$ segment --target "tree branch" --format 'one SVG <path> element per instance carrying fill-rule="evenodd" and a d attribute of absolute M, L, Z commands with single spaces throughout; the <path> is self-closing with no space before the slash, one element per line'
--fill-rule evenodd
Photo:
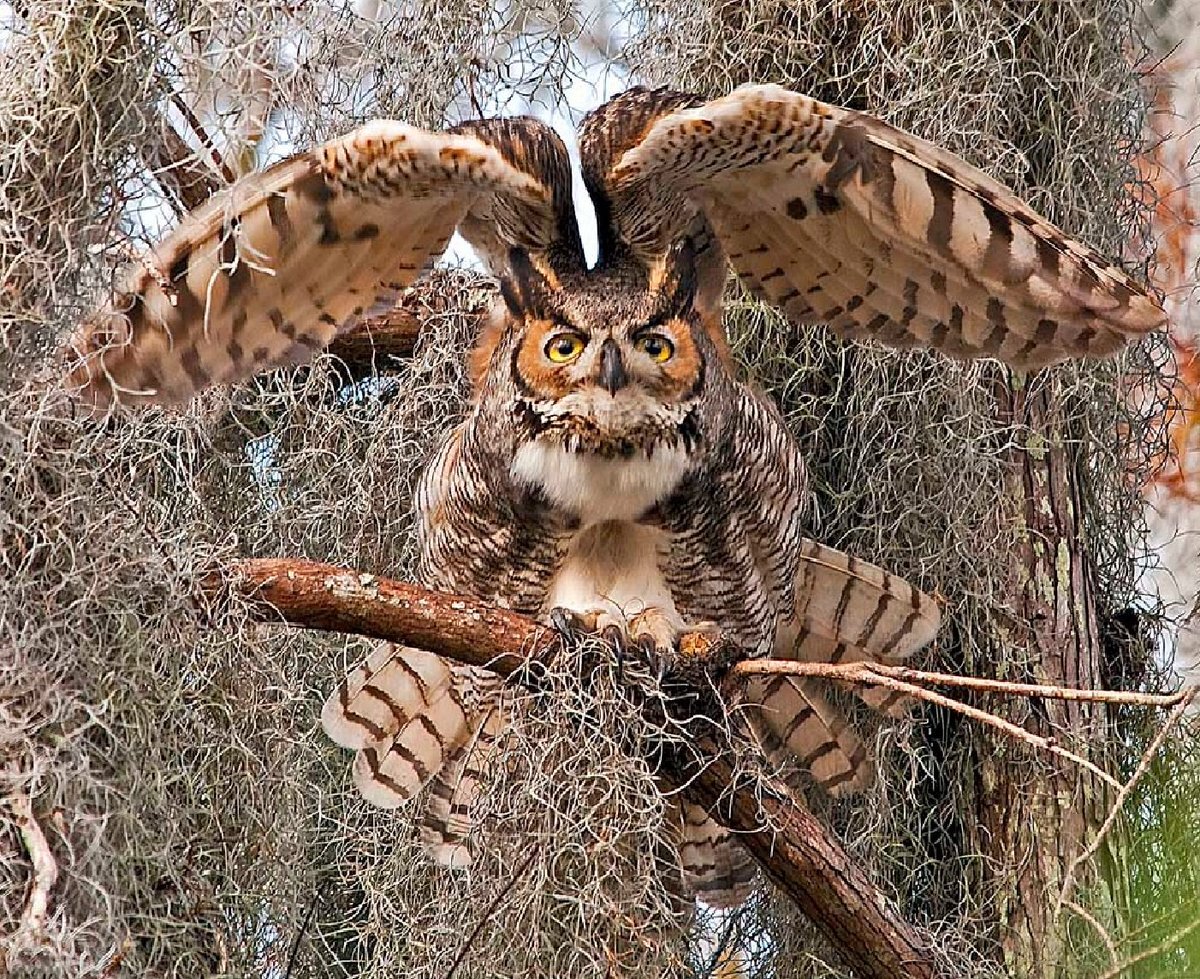
<path fill-rule="evenodd" d="M 411 356 L 426 319 L 439 315 L 446 304 L 444 297 L 439 295 L 440 281 L 435 277 L 426 277 L 404 290 L 400 296 L 395 307 L 382 314 L 371 317 L 355 328 L 336 336 L 327 348 L 329 352 L 342 360 L 353 377 L 360 377 L 385 367 L 387 359 Z M 479 296 L 463 305 L 456 304 L 455 311 L 477 319 L 484 315 L 489 305 L 488 292 L 482 291 Z"/>
<path fill-rule="evenodd" d="M 416 646 L 463 663 L 488 669 L 506 678 L 527 668 L 530 663 L 552 657 L 559 648 L 558 634 L 515 612 L 482 604 L 473 598 L 432 591 L 413 585 L 322 563 L 293 559 L 253 559 L 236 562 L 227 572 L 209 577 L 204 584 L 210 590 L 226 584 L 247 602 L 252 617 L 259 621 L 273 621 L 325 631 L 349 633 Z"/>
<path fill-rule="evenodd" d="M 31 862 L 32 872 L 26 904 L 16 931 L 9 938 L 9 948 L 13 955 L 40 947 L 45 940 L 46 921 L 49 914 L 51 892 L 58 878 L 58 865 L 45 835 L 34 814 L 30 796 L 22 788 L 13 792 L 7 800 L 18 832 Z M 4 952 L 0 952 L 0 973 L 6 964 L 11 965 Z"/>
<path fill-rule="evenodd" d="M 151 141 L 146 150 L 146 159 L 158 181 L 169 192 L 173 192 L 186 209 L 192 210 L 200 206 L 219 189 L 219 182 L 203 166 L 170 121 L 164 116 L 161 121 L 161 138 L 157 141 Z"/>
<path fill-rule="evenodd" d="M 865 979 L 928 979 L 936 974 L 933 959 L 919 933 L 892 910 L 886 898 L 813 815 L 798 805 L 784 788 L 735 769 L 726 746 L 716 743 L 709 724 L 687 752 L 666 750 L 668 775 L 725 826 L 735 831 L 766 874 L 815 923 L 854 970 Z M 407 643 L 520 682 L 535 683 L 539 665 L 546 665 L 561 648 L 557 634 L 514 612 L 490 607 L 468 597 L 448 595 L 328 565 L 296 560 L 264 559 L 238 562 L 227 575 L 210 577 L 206 584 L 211 591 L 230 586 L 247 603 L 252 618 Z M 713 650 L 710 636 L 685 636 L 683 652 L 698 659 Z M 695 711 L 695 697 L 690 697 L 688 711 Z"/>
<path fill-rule="evenodd" d="M 392 357 L 405 357 L 411 355 L 422 327 L 421 319 L 414 313 L 399 306 L 386 313 L 369 319 L 356 329 L 337 335 L 328 348 L 329 352 L 344 361 L 351 374 L 358 376 L 374 371 L 380 362 Z"/>

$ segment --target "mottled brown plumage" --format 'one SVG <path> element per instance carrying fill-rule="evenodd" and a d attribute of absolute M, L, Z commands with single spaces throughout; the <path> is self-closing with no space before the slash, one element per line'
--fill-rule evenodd
<path fill-rule="evenodd" d="M 1117 351 L 1129 338 L 1163 326 L 1165 314 L 1143 289 L 1116 266 L 1053 226 L 998 182 L 944 150 L 864 114 L 833 107 L 776 86 L 747 86 L 724 98 L 663 116 L 600 178 L 614 215 L 634 215 L 626 239 L 643 262 L 650 262 L 686 227 L 689 216 L 678 217 L 675 202 L 683 198 L 702 210 L 743 283 L 798 323 L 823 323 L 843 335 L 905 347 L 930 347 L 956 357 L 994 356 L 1024 370 L 1045 366 L 1073 356 L 1104 356 Z"/>
<path fill-rule="evenodd" d="M 686 245 L 657 291 L 619 289 L 621 270 L 568 277 L 556 286 L 518 255 L 504 289 L 507 305 L 497 316 L 471 412 L 431 463 L 418 491 L 422 581 L 431 586 L 469 594 L 549 621 L 560 608 L 583 626 L 602 632 L 612 629 L 669 657 L 679 632 L 714 622 L 750 656 L 846 656 L 894 661 L 929 642 L 938 626 L 937 606 L 905 581 L 803 537 L 806 485 L 803 460 L 775 408 L 737 380 L 696 305 L 694 271 Z M 359 750 L 355 779 L 369 799 L 398 805 L 436 775 L 435 764 L 464 766 L 468 776 L 454 796 L 465 808 L 422 825 L 440 827 L 439 852 L 463 861 L 469 801 L 484 756 L 470 746 L 485 720 L 503 713 L 499 704 L 462 709 L 468 688 L 479 694 L 479 677 L 463 675 L 464 685 L 453 684 L 447 669 L 430 680 L 427 653 L 389 649 L 380 655 L 391 675 L 369 660 L 326 705 L 325 726 L 337 742 Z M 799 787 L 810 775 L 830 792 L 850 792 L 864 786 L 872 769 L 865 745 L 817 683 L 780 678 L 751 683 L 738 714 L 769 756 Z M 747 857 L 723 829 L 685 806 L 679 818 L 682 876 L 712 903 L 735 903 L 748 893 L 752 872 Z M 430 744 L 413 743 L 413 709 L 425 709 Z M 450 794 L 444 775 L 433 791 L 434 804 L 444 806 Z"/>
<path fill-rule="evenodd" d="M 600 262 L 585 270 L 571 201 L 566 149 L 547 128 L 531 120 L 485 120 L 437 134 L 379 121 L 236 185 L 190 217 L 132 272 L 117 297 L 76 334 L 71 379 L 91 406 L 184 399 L 203 387 L 303 359 L 421 272 L 458 228 L 501 279 L 503 296 L 472 355 L 475 395 L 470 413 L 429 463 L 418 493 L 421 581 L 540 617 L 616 633 L 669 657 L 679 631 L 714 624 L 751 657 L 898 662 L 930 642 L 938 627 L 938 607 L 923 593 L 883 570 L 805 538 L 806 474 L 797 446 L 773 406 L 737 379 L 719 319 L 727 256 L 745 284 L 801 324 L 820 322 L 849 337 L 939 349 L 953 356 L 995 356 L 1024 369 L 1074 356 L 1107 354 L 1162 322 L 1161 310 L 1127 275 L 1047 223 L 995 181 L 947 153 L 862 114 L 837 109 L 774 86 L 751 86 L 711 102 L 668 90 L 631 90 L 587 117 L 580 131 L 582 169 L 599 218 Z M 321 716 L 330 738 L 355 751 L 354 780 L 368 800 L 394 807 L 427 790 L 421 833 L 439 863 L 469 863 L 471 809 L 507 721 L 496 679 L 413 648 L 384 644 L 346 678 Z M 867 747 L 818 682 L 766 676 L 749 683 L 736 718 L 797 787 L 813 782 L 836 794 L 865 786 L 873 768 Z M 752 887 L 753 866 L 738 844 L 703 811 L 672 797 L 682 880 L 713 904 L 735 905 Z M 906 705 L 885 694 L 867 691 L 864 701 L 893 714 Z"/>

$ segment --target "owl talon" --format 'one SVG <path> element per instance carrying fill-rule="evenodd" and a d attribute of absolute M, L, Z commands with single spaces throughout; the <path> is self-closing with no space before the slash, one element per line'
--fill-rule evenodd
<path fill-rule="evenodd" d="M 550 626 L 568 643 L 576 643 L 597 637 L 615 647 L 619 655 L 628 649 L 628 639 L 624 628 L 604 611 L 595 611 L 581 612 L 565 607 L 553 607 L 547 617 Z"/>
<path fill-rule="evenodd" d="M 644 661 L 650 668 L 658 683 L 661 684 L 670 670 L 671 665 L 675 658 L 675 648 L 661 648 L 653 637 L 648 635 L 643 635 L 635 640 L 634 644 L 639 650 Z"/>
<path fill-rule="evenodd" d="M 685 631 L 694 631 L 695 627 L 684 627 L 673 614 L 659 607 L 650 607 L 626 620 L 615 618 L 612 612 L 602 609 L 581 612 L 567 607 L 553 607 L 546 619 L 567 644 L 575 644 L 590 638 L 598 638 L 613 648 L 619 676 L 630 654 L 645 663 L 661 680 L 678 667 L 680 658 L 679 639 Z"/>
<path fill-rule="evenodd" d="M 566 607 L 556 606 L 549 611 L 548 618 L 549 625 L 559 634 L 563 641 L 569 644 L 575 644 L 594 634 L 596 630 L 595 613 L 581 613 Z"/>
<path fill-rule="evenodd" d="M 656 643 L 652 637 L 642 636 L 633 643 L 639 650 L 646 663 L 653 667 L 660 681 L 664 672 L 667 658 L 672 654 L 674 650 L 663 650 Z"/>
<path fill-rule="evenodd" d="M 659 608 L 651 607 L 636 615 L 630 620 L 629 633 L 631 642 L 642 650 L 652 664 L 670 666 L 676 657 L 678 651 L 679 637 L 683 631 L 674 618 Z"/>
<path fill-rule="evenodd" d="M 619 682 L 622 678 L 629 645 L 628 637 L 624 629 L 614 624 L 609 624 L 601 629 L 599 633 L 600 638 L 611 646 L 614 651 L 615 657 L 616 675 Z"/>
<path fill-rule="evenodd" d="M 560 638 L 568 642 L 572 641 L 578 636 L 577 615 L 572 610 L 556 606 L 549 611 L 548 618 L 548 623 L 552 629 L 559 634 Z"/>

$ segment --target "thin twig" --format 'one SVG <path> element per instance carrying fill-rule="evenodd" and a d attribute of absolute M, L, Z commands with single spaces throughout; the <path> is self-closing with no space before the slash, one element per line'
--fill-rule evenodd
<path fill-rule="evenodd" d="M 175 194 L 186 209 L 191 210 L 200 206 L 219 189 L 219 182 L 206 171 L 190 148 L 169 120 L 164 117 L 160 139 L 151 143 L 147 151 L 152 172 L 165 189 Z"/>
<path fill-rule="evenodd" d="M 7 800 L 32 866 L 31 888 L 25 908 L 12 942 L 14 950 L 25 943 L 36 946 L 44 940 L 46 919 L 49 911 L 50 894 L 58 878 L 58 866 L 46 837 L 34 815 L 30 795 L 16 788 Z"/>
<path fill-rule="evenodd" d="M 736 665 L 731 672 L 737 675 L 791 675 L 813 677 L 857 683 L 878 683 L 877 677 L 916 683 L 925 683 L 960 687 L 1008 696 L 1019 696 L 1070 701 L 1093 702 L 1140 706 L 1173 707 L 1195 695 L 1197 687 L 1185 687 L 1172 694 L 1150 694 L 1128 691 L 1116 691 L 1018 683 L 920 670 L 895 665 L 863 662 L 839 663 L 813 663 L 782 660 L 747 660 Z"/>
<path fill-rule="evenodd" d="M 1051 739 L 1033 733 L 994 714 L 909 682 L 897 679 L 877 670 L 878 664 L 840 664 L 794 663 L 787 661 L 744 661 L 731 668 L 730 675 L 734 680 L 767 673 L 820 677 L 842 681 L 877 685 L 952 710 L 980 723 L 998 730 L 1013 738 L 1078 765 L 1119 791 L 1121 783 L 1086 758 L 1059 745 Z"/>
<path fill-rule="evenodd" d="M 477 922 L 468 937 L 460 947 L 446 975 L 446 979 L 452 979 L 484 926 L 498 908 L 503 900 L 528 869 L 538 850 L 531 848 L 529 852 Z"/>
<path fill-rule="evenodd" d="M 1092 927 L 1107 949 L 1112 965 L 1116 966 L 1120 961 L 1116 946 L 1111 936 L 1098 919 L 1083 907 L 1073 901 L 1064 898 L 1060 900 L 1062 904 Z"/>
<path fill-rule="evenodd" d="M 210 154 L 213 162 L 219 170 L 227 183 L 232 184 L 237 178 L 237 174 L 226 164 L 212 139 L 201 122 L 192 109 L 182 97 L 175 95 L 171 97 L 173 103 L 183 116 L 206 152 Z"/>
<path fill-rule="evenodd" d="M 290 979 L 297 959 L 301 942 L 312 922 L 318 902 L 318 892 L 314 891 L 303 918 L 298 928 L 289 952 L 284 975 L 284 979 Z"/>
<path fill-rule="evenodd" d="M 99 979 L 109 979 L 117 973 L 129 952 L 133 947 L 133 942 L 129 936 L 124 936 L 105 956 L 98 965 L 96 974 Z"/>
<path fill-rule="evenodd" d="M 1200 926 L 1200 917 L 1179 929 L 1160 943 L 1120 962 L 1101 975 L 1098 979 L 1117 979 L 1124 972 L 1138 963 L 1179 945 L 1185 937 Z"/>
<path fill-rule="evenodd" d="M 744 903 L 729 915 L 721 932 L 720 938 L 707 962 L 703 975 L 707 977 L 714 977 L 718 975 L 722 966 L 728 961 L 726 957 L 734 947 L 733 943 L 735 934 L 741 927 L 741 920 L 746 915 L 749 905 Z"/>
<path fill-rule="evenodd" d="M 1151 764 L 1154 758 L 1170 731 L 1184 715 L 1199 692 L 1200 688 L 1193 686 L 1184 688 L 1184 695 L 1144 752 L 1135 771 L 1121 788 L 1095 838 L 1084 852 L 1076 857 L 1068 869 L 1060 894 L 1059 903 L 1066 905 L 1077 880 L 1077 870 L 1084 862 L 1093 858 L 1121 812 L 1129 796 Z"/>

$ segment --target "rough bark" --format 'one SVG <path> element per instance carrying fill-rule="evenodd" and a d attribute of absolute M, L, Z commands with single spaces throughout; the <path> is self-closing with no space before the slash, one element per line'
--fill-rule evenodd
<path fill-rule="evenodd" d="M 371 317 L 353 329 L 338 335 L 328 347 L 328 351 L 343 362 L 351 378 L 365 377 L 386 368 L 390 359 L 410 356 L 413 352 L 425 320 L 446 306 L 445 298 L 439 295 L 437 284 L 426 279 L 414 284 L 402 293 L 395 307 L 382 314 Z M 463 311 L 479 320 L 488 308 L 487 291 L 481 289 L 477 302 Z M 481 286 L 485 280 L 480 276 Z"/>
<path fill-rule="evenodd" d="M 1081 509 L 1072 456 L 1047 383 L 1035 387 L 1005 386 L 999 395 L 1002 409 L 1024 434 L 1022 444 L 1014 450 L 1010 492 L 1019 503 L 1021 545 L 1013 555 L 1010 619 L 998 624 L 997 638 L 1007 637 L 1012 647 L 977 667 L 1001 679 L 1084 688 L 1102 687 L 1101 648 L 1094 597 L 1092 562 L 1081 540 Z M 1104 814 L 1104 785 L 1079 766 L 1045 761 L 1034 772 L 1010 746 L 981 730 L 979 738 L 974 831 L 977 851 L 985 856 L 983 892 L 995 894 L 995 918 L 1005 966 L 1011 975 L 1036 979 L 1058 975 L 1065 962 L 1064 923 L 1056 914 L 1056 903 L 1073 860 L 1084 850 Z M 1098 751 L 1110 738 L 1103 704 L 1033 700 L 1008 705 L 1008 717 L 1034 734 L 1064 742 L 1099 764 Z M 1023 651 L 1020 664 L 1012 655 L 1012 648 Z M 999 663 L 1009 672 L 1002 677 L 995 670 Z"/>
<path fill-rule="evenodd" d="M 869 979 L 928 979 L 936 974 L 934 962 L 919 933 L 893 912 L 886 899 L 820 823 L 779 787 L 735 769 L 728 750 L 705 733 L 687 751 L 663 750 L 664 771 L 727 827 L 734 829 L 768 876 L 815 923 L 857 975 Z M 482 605 L 470 598 L 433 592 L 414 586 L 319 563 L 281 559 L 239 561 L 230 575 L 214 575 L 205 583 L 211 593 L 230 583 L 256 619 L 404 642 L 529 683 L 536 683 L 538 665 L 553 657 L 561 645 L 558 635 L 519 614 Z M 685 637 L 683 651 L 693 666 L 715 648 L 710 636 Z M 694 716 L 700 692 L 683 684 L 681 716 Z"/>

